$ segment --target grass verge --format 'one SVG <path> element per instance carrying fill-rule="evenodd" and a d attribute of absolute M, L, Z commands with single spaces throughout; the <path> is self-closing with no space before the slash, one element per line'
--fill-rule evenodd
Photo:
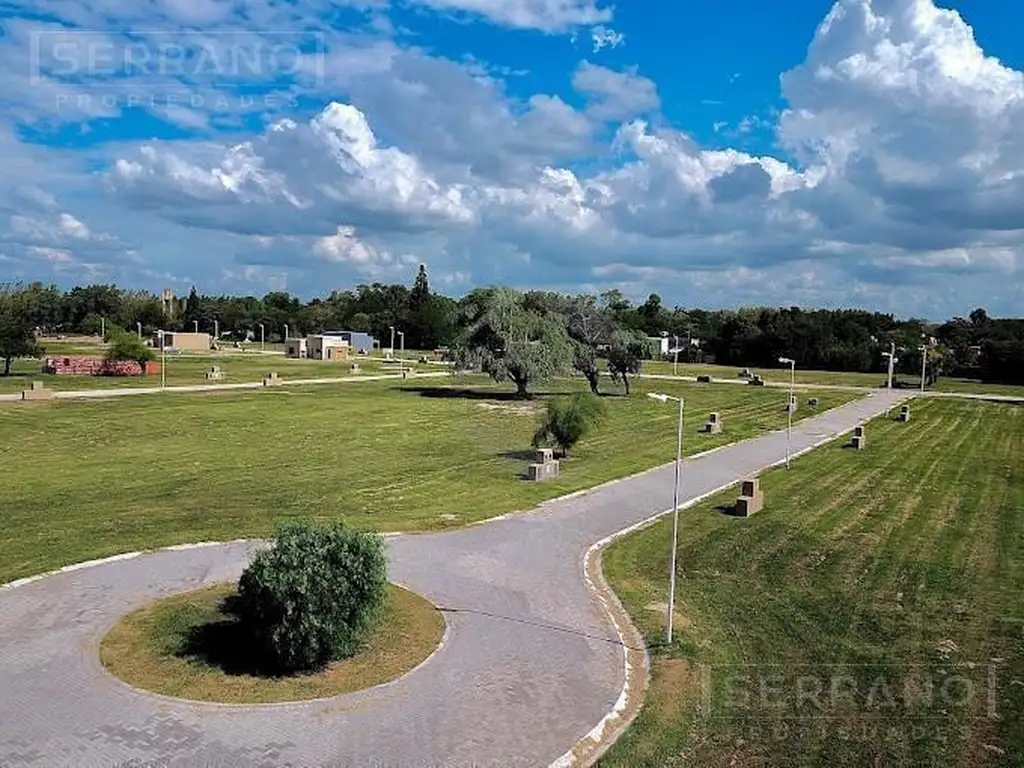
<path fill-rule="evenodd" d="M 423 662 L 441 642 L 445 620 L 431 603 L 409 591 L 390 584 L 378 625 L 359 654 L 331 665 L 323 672 L 285 677 L 264 677 L 254 671 L 252 660 L 246 657 L 247 639 L 238 636 L 236 621 L 222 610 L 223 601 L 236 593 L 236 585 L 230 582 L 156 601 L 123 617 L 102 640 L 100 654 L 102 663 L 113 675 L 135 687 L 171 697 L 236 704 L 268 703 L 324 698 L 357 691 L 394 680 Z"/>
<path fill-rule="evenodd" d="M 766 508 L 751 519 L 732 518 L 720 510 L 736 499 L 733 491 L 682 513 L 674 644 L 663 643 L 671 522 L 667 520 L 617 541 L 603 554 L 606 574 L 651 648 L 651 683 L 641 714 L 601 761 L 603 766 L 1024 765 L 1024 467 L 1024 407 L 994 403 L 933 400 L 915 403 L 910 424 L 879 418 L 867 424 L 867 450 L 857 453 L 834 443 L 762 476 Z"/>
<path fill-rule="evenodd" d="M 821 385 L 868 388 L 878 388 L 885 385 L 886 371 L 874 373 L 803 370 L 798 367 L 795 373 L 795 382 L 801 385 Z M 717 379 L 736 380 L 741 367 L 720 365 L 681 363 L 677 367 L 671 362 L 659 361 L 645 363 L 643 372 L 648 374 L 671 375 L 676 370 L 680 376 L 696 376 L 707 375 Z M 940 392 L 986 394 L 994 394 L 1008 396 L 1024 396 L 1024 386 L 988 383 L 976 380 L 941 377 L 930 390 Z M 787 383 L 791 380 L 789 368 L 763 368 L 753 367 L 752 371 L 760 375 L 768 382 Z M 920 379 L 915 375 L 900 374 L 895 378 L 910 385 L 911 392 L 917 388 Z"/>
<path fill-rule="evenodd" d="M 350 377 L 388 373 L 397 373 L 396 366 L 385 366 L 378 360 L 355 356 L 347 361 L 295 360 L 276 355 L 222 353 L 203 355 L 166 355 L 166 386 L 175 386 L 258 382 L 269 372 L 277 372 L 282 379 L 316 379 Z M 48 388 L 56 390 L 86 390 L 132 388 L 160 388 L 161 375 L 115 377 L 111 376 L 76 376 L 44 374 L 40 373 L 41 360 L 17 360 L 13 367 L 11 376 L 0 376 L 0 394 L 16 392 L 28 388 L 31 381 L 40 381 Z M 207 381 L 205 374 L 214 365 L 221 369 L 223 379 Z M 418 370 L 443 370 L 435 366 L 416 365 L 414 361 L 409 361 L 410 366 Z M 352 363 L 358 363 L 361 371 L 354 374 L 350 369 Z M 102 351 L 90 356 L 102 357 Z"/>
<path fill-rule="evenodd" d="M 57 401 L 0 407 L 0 466 L 4 467 L 3 535 L 0 539 L 0 582 L 115 553 L 189 542 L 266 536 L 288 518 L 343 519 L 354 526 L 379 530 L 425 530 L 451 527 L 534 506 L 539 502 L 673 460 L 675 453 L 675 412 L 643 396 L 647 385 L 686 396 L 688 410 L 685 450 L 690 454 L 785 426 L 785 392 L 748 387 L 712 387 L 672 382 L 640 382 L 633 397 L 608 396 L 608 419 L 580 445 L 554 481 L 534 484 L 521 479 L 534 452 L 528 450 L 545 397 L 527 402 L 510 400 L 506 389 L 429 379 L 422 382 L 365 382 L 355 387 L 277 389 L 256 393 L 174 394 L 89 402 Z M 720 412 L 726 429 L 719 435 L 696 434 L 710 411 Z M 821 410 L 850 400 L 853 394 L 821 392 Z M 559 388 L 585 387 L 582 382 L 558 382 Z M 802 406 L 798 418 L 812 413 Z"/>

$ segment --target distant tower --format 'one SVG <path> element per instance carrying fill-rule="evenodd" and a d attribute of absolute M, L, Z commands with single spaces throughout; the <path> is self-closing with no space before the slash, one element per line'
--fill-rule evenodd
<path fill-rule="evenodd" d="M 174 293 L 169 289 L 164 288 L 161 295 L 163 313 L 166 319 L 173 319 L 176 305 Z"/>

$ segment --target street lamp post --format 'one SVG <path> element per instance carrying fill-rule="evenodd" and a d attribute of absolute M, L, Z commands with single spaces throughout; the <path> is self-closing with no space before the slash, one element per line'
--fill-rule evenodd
<path fill-rule="evenodd" d="M 105 340 L 106 336 L 105 335 L 105 318 L 101 318 L 101 340 Z"/>
<path fill-rule="evenodd" d="M 400 339 L 400 350 L 399 357 L 401 361 L 400 364 L 400 373 L 404 373 L 405 369 L 404 358 L 404 339 L 405 335 L 404 331 L 398 330 L 397 333 Z"/>
<path fill-rule="evenodd" d="M 289 336 L 289 328 L 288 324 L 284 324 L 284 337 L 283 341 L 285 341 L 286 342 Z"/>
<path fill-rule="evenodd" d="M 662 393 L 648 393 L 648 397 L 663 403 L 671 401 L 678 403 L 677 447 L 673 492 L 673 527 L 670 562 L 669 598 L 666 616 L 667 626 L 667 641 L 670 645 L 673 640 L 673 626 L 678 539 L 679 509 L 679 498 L 681 478 L 683 425 L 684 421 L 684 399 L 675 397 Z"/>
<path fill-rule="evenodd" d="M 789 395 L 789 399 L 787 405 L 787 414 L 788 418 L 787 431 L 786 464 L 787 470 L 790 466 L 791 456 L 792 428 L 793 406 L 795 394 L 795 359 L 784 357 L 780 357 L 779 362 L 785 365 L 789 365 L 791 371 Z"/>
<path fill-rule="evenodd" d="M 395 326 L 389 326 L 390 331 L 391 335 L 390 338 L 389 357 L 392 358 L 394 357 L 394 348 L 395 330 Z"/>
<path fill-rule="evenodd" d="M 219 320 L 215 319 L 214 322 L 214 341 L 219 343 Z"/>
<path fill-rule="evenodd" d="M 673 376 L 678 376 L 678 362 L 679 346 L 678 348 L 679 339 L 678 335 L 674 335 L 674 363 Z"/>
<path fill-rule="evenodd" d="M 265 346 L 265 326 L 262 322 L 258 325 L 260 329 L 261 351 L 263 351 Z"/>
<path fill-rule="evenodd" d="M 142 323 L 140 322 L 136 322 L 137 328 L 138 337 L 141 341 L 142 335 Z"/>
<path fill-rule="evenodd" d="M 882 354 L 888 358 L 888 366 L 887 389 L 892 390 L 894 369 L 895 363 L 897 359 L 895 355 L 896 349 L 895 341 L 890 343 L 890 352 L 883 352 Z"/>
<path fill-rule="evenodd" d="M 161 388 L 163 391 L 166 387 L 166 351 L 165 330 L 158 330 L 158 337 L 161 349 Z"/>
<path fill-rule="evenodd" d="M 198 320 L 193 320 L 194 329 L 194 333 L 198 333 L 199 331 L 199 327 Z"/>
<path fill-rule="evenodd" d="M 923 345 L 918 348 L 922 355 L 921 377 L 920 384 L 920 389 L 922 393 L 925 391 L 926 383 L 925 385 L 926 377 L 927 351 L 927 347 Z"/>

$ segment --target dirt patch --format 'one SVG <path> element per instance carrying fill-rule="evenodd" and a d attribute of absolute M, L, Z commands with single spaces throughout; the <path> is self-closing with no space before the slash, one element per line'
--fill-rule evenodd
<path fill-rule="evenodd" d="M 649 687 L 646 699 L 646 706 L 650 708 L 651 714 L 660 719 L 675 716 L 690 708 L 701 690 L 702 681 L 700 668 L 692 664 L 687 659 L 672 659 L 665 658 L 655 660 L 652 685 Z"/>
<path fill-rule="evenodd" d="M 535 415 L 538 411 L 536 405 L 525 403 L 514 404 L 500 403 L 492 403 L 485 402 L 477 404 L 477 407 L 492 411 L 506 412 L 521 415 Z"/>
<path fill-rule="evenodd" d="M 673 626 L 674 630 L 685 630 L 692 627 L 692 622 L 688 617 L 681 615 L 677 610 L 673 614 Z M 645 609 L 656 613 L 660 616 L 664 616 L 669 608 L 667 603 L 654 602 L 645 605 Z"/>

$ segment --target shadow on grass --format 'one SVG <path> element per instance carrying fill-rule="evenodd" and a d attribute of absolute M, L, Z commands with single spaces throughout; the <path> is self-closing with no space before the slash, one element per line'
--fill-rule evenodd
<path fill-rule="evenodd" d="M 525 403 L 540 398 L 545 398 L 571 394 L 571 392 L 531 392 L 525 398 L 512 391 L 498 391 L 491 389 L 458 387 L 404 386 L 393 388 L 401 392 L 415 394 L 422 397 L 444 399 L 462 399 Z"/>
<path fill-rule="evenodd" d="M 218 610 L 221 619 L 192 627 L 175 655 L 184 659 L 197 661 L 231 675 L 271 678 L 280 676 L 273 669 L 260 649 L 253 643 L 253 639 L 236 617 L 237 596 L 229 596 L 219 603 Z"/>
<path fill-rule="evenodd" d="M 722 504 L 716 505 L 715 510 L 726 516 L 735 517 L 741 517 L 738 511 L 736 503 L 729 503 L 727 504 Z"/>
<path fill-rule="evenodd" d="M 516 461 L 528 461 L 532 462 L 536 459 L 537 451 L 536 449 L 527 449 L 525 450 L 512 450 L 499 452 L 497 456 L 502 459 Z"/>

